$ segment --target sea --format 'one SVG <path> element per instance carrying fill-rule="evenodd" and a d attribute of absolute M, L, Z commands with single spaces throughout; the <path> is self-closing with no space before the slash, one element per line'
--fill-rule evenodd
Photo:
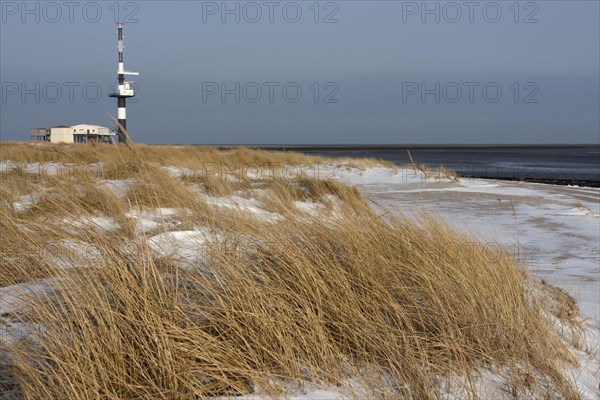
<path fill-rule="evenodd" d="M 258 146 L 264 149 L 284 151 L 296 151 L 311 155 L 319 155 L 328 157 L 375 158 L 390 161 L 400 166 L 411 163 L 411 158 L 417 164 L 424 164 L 433 169 L 443 166 L 463 177 L 497 179 L 577 186 L 600 187 L 600 145 L 592 145 L 479 145 L 465 146 L 445 145 L 441 146 L 419 145 L 404 146 L 394 145 L 308 146 L 303 145 L 291 146 Z"/>

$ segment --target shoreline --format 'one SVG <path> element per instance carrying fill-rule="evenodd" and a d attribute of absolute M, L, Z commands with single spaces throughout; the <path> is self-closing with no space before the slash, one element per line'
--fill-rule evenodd
<path fill-rule="evenodd" d="M 495 180 L 511 182 L 522 182 L 544 184 L 569 187 L 590 188 L 596 188 L 600 187 L 600 181 L 582 180 L 574 179 L 574 180 L 546 178 L 519 178 L 509 177 L 487 176 L 480 176 L 464 175 L 458 174 L 460 178 L 469 179 L 474 179 Z"/>
<path fill-rule="evenodd" d="M 556 150 L 564 149 L 573 150 L 583 149 L 600 154 L 600 145 L 594 144 L 560 145 L 522 145 L 518 144 L 500 145 L 488 145 L 474 144 L 472 145 L 355 145 L 291 146 L 259 146 L 255 148 L 270 151 L 288 151 L 301 152 L 308 155 L 316 155 L 335 158 L 340 157 L 359 158 L 370 157 L 389 161 L 400 167 L 411 161 L 402 159 L 404 153 L 412 151 L 422 151 L 413 155 L 418 164 L 423 164 L 434 169 L 443 166 L 457 174 L 460 178 L 473 179 L 488 179 L 517 182 L 526 182 L 579 187 L 600 187 L 600 164 L 597 165 L 598 174 L 582 173 L 571 178 L 569 172 L 561 171 L 552 176 L 552 173 L 537 171 L 534 163 L 530 172 L 527 168 L 519 168 L 525 162 L 508 159 L 518 156 L 526 157 L 528 153 L 536 157 L 535 163 L 542 165 L 552 159 Z M 516 167 L 507 167 L 506 171 L 501 171 L 497 165 L 506 162 L 493 157 L 498 151 L 506 155 L 507 162 L 514 164 Z M 449 160 L 442 159 L 432 164 L 432 154 L 443 154 L 445 150 L 448 151 Z M 492 156 L 491 160 L 465 160 L 464 155 L 471 157 L 480 154 L 483 158 Z M 452 159 L 452 154 L 456 154 L 456 160 Z M 458 167 L 452 164 L 458 163 L 462 165 Z M 577 169 L 570 165 L 569 169 Z M 387 158 L 388 154 L 394 158 Z M 547 159 L 540 159 L 541 155 Z M 590 168 L 586 163 L 585 167 Z"/>
<path fill-rule="evenodd" d="M 402 151 L 408 151 L 415 150 L 440 152 L 444 150 L 455 151 L 459 150 L 468 153 L 489 153 L 499 151 L 508 151 L 509 154 L 514 154 L 512 150 L 525 149 L 534 149 L 538 150 L 566 148 L 573 149 L 600 149 L 599 145 L 591 145 L 459 145 L 440 145 L 436 146 L 424 145 L 418 145 L 400 146 L 396 145 L 384 146 L 323 146 L 261 147 L 261 149 L 274 151 L 278 150 L 285 150 L 298 151 L 308 155 L 318 155 L 332 157 L 342 157 L 335 152 L 358 152 L 354 155 L 343 154 L 343 156 L 354 158 L 372 157 L 379 158 L 376 154 L 369 154 L 369 152 L 375 151 L 383 153 L 398 154 Z M 421 163 L 435 169 L 443 166 L 457 174 L 460 178 L 471 179 L 488 179 L 515 182 L 525 182 L 576 187 L 590 187 L 595 188 L 600 187 L 600 176 L 596 179 L 590 179 L 585 177 L 571 178 L 564 177 L 564 173 L 556 177 L 540 175 L 524 176 L 525 170 L 520 169 L 514 170 L 507 170 L 504 175 L 462 172 L 443 162 L 439 162 L 433 165 L 427 161 Z M 385 159 L 401 167 L 405 164 L 395 160 L 389 160 Z M 472 161 L 473 165 L 485 165 L 485 161 Z M 490 167 L 490 172 L 498 172 L 495 168 Z"/>

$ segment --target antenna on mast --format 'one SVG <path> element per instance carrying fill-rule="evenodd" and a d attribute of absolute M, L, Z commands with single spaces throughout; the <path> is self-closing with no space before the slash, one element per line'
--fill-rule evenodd
<path fill-rule="evenodd" d="M 126 98 L 135 96 L 134 90 L 132 85 L 133 81 L 125 81 L 125 75 L 139 75 L 139 72 L 132 72 L 124 70 L 124 55 L 123 32 L 124 22 L 116 22 L 118 34 L 118 83 L 117 90 L 108 96 L 118 99 L 118 134 L 119 142 L 127 144 L 129 140 L 126 131 Z"/>

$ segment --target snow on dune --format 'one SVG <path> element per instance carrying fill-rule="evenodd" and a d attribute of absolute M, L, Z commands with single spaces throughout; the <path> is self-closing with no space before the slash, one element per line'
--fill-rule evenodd
<path fill-rule="evenodd" d="M 60 222 L 59 226 L 68 231 L 75 234 L 85 229 L 93 229 L 100 232 L 108 232 L 119 228 L 119 224 L 110 217 L 104 216 L 81 216 L 77 218 L 63 218 Z"/>
<path fill-rule="evenodd" d="M 331 174 L 326 178 L 335 179 L 350 184 L 356 185 L 365 184 L 396 184 L 419 183 L 425 182 L 427 179 L 421 171 L 417 170 L 403 168 L 399 168 L 395 170 L 381 166 L 365 169 L 352 168 L 339 166 L 335 168 Z"/>
<path fill-rule="evenodd" d="M 184 265 L 193 266 L 203 265 L 207 260 L 209 252 L 209 245 L 219 242 L 223 240 L 222 235 L 208 228 L 201 230 L 166 232 L 154 236 L 147 240 L 148 245 L 156 257 L 168 257 L 182 262 Z"/>
<path fill-rule="evenodd" d="M 7 173 L 13 170 L 14 169 L 16 164 L 10 161 L 0 161 L 0 172 L 3 173 Z"/>
<path fill-rule="evenodd" d="M 130 189 L 134 184 L 136 180 L 130 179 L 125 180 L 103 180 L 98 183 L 98 188 L 105 190 L 117 197 L 124 197 Z"/>
<path fill-rule="evenodd" d="M 131 219 L 134 224 L 136 229 L 139 234 L 144 234 L 160 229 L 158 228 L 167 229 L 171 229 L 180 223 L 177 219 L 177 214 L 181 211 L 174 208 L 157 208 L 155 209 L 146 209 L 142 210 L 138 209 L 131 210 L 125 213 L 126 217 Z"/>
<path fill-rule="evenodd" d="M 205 196 L 204 199 L 209 206 L 228 209 L 240 212 L 244 212 L 254 216 L 256 218 L 265 222 L 276 222 L 282 220 L 283 216 L 279 214 L 271 212 L 261 208 L 262 204 L 259 200 L 253 198 L 249 199 L 234 195 L 229 197 L 219 197 Z"/>
<path fill-rule="evenodd" d="M 35 194 L 22 195 L 18 200 L 17 200 L 12 203 L 14 210 L 18 213 L 24 213 L 30 210 L 39 200 L 39 196 Z"/>
<path fill-rule="evenodd" d="M 102 265 L 104 259 L 102 254 L 96 246 L 78 239 L 67 239 L 48 244 L 49 265 L 54 268 L 66 269 L 75 268 L 96 268 Z"/>
<path fill-rule="evenodd" d="M 174 166 L 162 166 L 161 169 L 174 178 L 180 179 L 187 176 L 191 176 L 198 175 L 196 174 L 198 173 L 193 170 L 187 168 Z"/>
<path fill-rule="evenodd" d="M 316 203 L 300 201 L 294 201 L 293 206 L 298 210 L 305 213 L 313 215 L 318 215 L 326 212 L 326 206 L 321 203 Z"/>
<path fill-rule="evenodd" d="M 26 298 L 37 298 L 41 300 L 47 299 L 51 296 L 54 289 L 54 283 L 55 279 L 49 279 L 31 282 L 0 288 L 0 346 L 10 346 L 27 337 L 31 331 L 19 320 L 18 316 L 28 305 Z M 29 326 L 36 326 L 30 323 Z"/>
<path fill-rule="evenodd" d="M 50 287 L 47 281 L 38 281 L 36 282 L 31 282 L 10 286 L 0 288 L 0 316 L 17 313 L 21 311 L 25 306 L 24 298 L 26 295 L 37 294 L 43 294 L 49 291 Z"/>

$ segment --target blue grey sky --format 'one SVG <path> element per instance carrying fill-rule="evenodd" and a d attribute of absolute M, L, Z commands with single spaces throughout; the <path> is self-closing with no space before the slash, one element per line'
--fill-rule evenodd
<path fill-rule="evenodd" d="M 138 95 L 128 106 L 128 129 L 135 141 L 149 143 L 238 144 L 383 144 L 600 143 L 600 7 L 598 1 L 417 1 L 243 1 L 27 2 L 2 0 L 0 34 L 1 140 L 28 140 L 29 128 L 88 123 L 111 126 L 107 112 L 116 115 L 116 101 L 107 96 L 117 77 L 116 18 L 129 21 L 125 28 L 125 69 L 142 73 L 135 79 Z"/>

